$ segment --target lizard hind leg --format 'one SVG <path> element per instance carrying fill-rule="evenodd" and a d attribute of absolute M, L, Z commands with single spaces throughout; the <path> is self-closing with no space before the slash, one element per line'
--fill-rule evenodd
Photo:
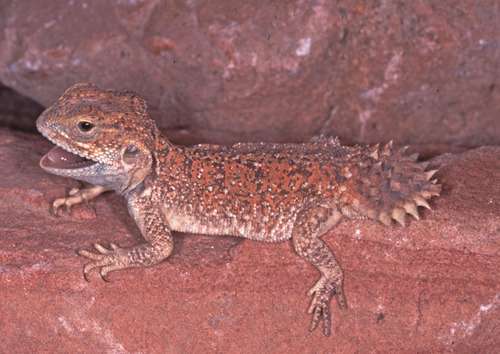
<path fill-rule="evenodd" d="M 322 235 L 340 221 L 341 217 L 341 213 L 335 208 L 320 206 L 307 209 L 300 213 L 297 218 L 292 233 L 292 239 L 295 250 L 299 256 L 303 257 L 319 270 L 321 276 L 314 286 L 309 290 L 308 294 L 313 297 L 308 312 L 312 317 L 310 329 L 312 331 L 323 321 L 323 332 L 325 336 L 329 336 L 331 332 L 331 325 L 330 302 L 334 295 L 340 308 L 346 308 L 347 305 L 343 291 L 343 273 L 331 250 L 320 237 Z"/>

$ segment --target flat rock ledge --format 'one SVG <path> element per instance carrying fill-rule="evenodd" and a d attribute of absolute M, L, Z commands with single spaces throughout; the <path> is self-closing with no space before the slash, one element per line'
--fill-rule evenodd
<path fill-rule="evenodd" d="M 123 246 L 135 244 L 140 237 L 120 197 L 113 194 L 103 196 L 91 204 L 75 207 L 72 214 L 56 218 L 48 213 L 50 201 L 78 183 L 46 174 L 38 166 L 38 159 L 50 145 L 40 137 L 0 129 L 0 302 L 0 352 L 29 352 L 184 353 L 188 352 L 255 353 L 451 352 L 462 353 L 495 353 L 500 345 L 500 147 L 483 147 L 457 155 L 441 155 L 432 161 L 442 167 L 437 176 L 444 185 L 442 197 L 432 201 L 433 212 L 423 211 L 421 222 L 411 222 L 408 227 L 387 227 L 368 221 L 344 221 L 326 240 L 334 250 L 345 272 L 345 289 L 350 309 L 341 312 L 333 302 L 333 335 L 327 339 L 318 331 L 311 333 L 307 330 L 310 319 L 306 309 L 310 301 L 306 293 L 319 276 L 312 267 L 297 257 L 289 243 L 268 244 L 223 237 L 178 235 L 174 256 L 156 267 L 112 273 L 109 284 L 94 276 L 89 283 L 82 278 L 83 260 L 74 253 L 77 248 L 90 248 L 93 242 L 115 242 Z"/>

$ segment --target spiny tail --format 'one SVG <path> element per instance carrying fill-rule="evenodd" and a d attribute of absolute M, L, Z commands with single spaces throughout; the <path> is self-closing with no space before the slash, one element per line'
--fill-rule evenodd
<path fill-rule="evenodd" d="M 386 225 L 390 225 L 393 219 L 403 226 L 406 226 L 406 215 L 408 214 L 419 220 L 418 207 L 424 207 L 431 210 L 427 200 L 435 196 L 440 196 L 441 186 L 433 177 L 437 170 L 427 170 L 428 162 L 417 162 L 418 154 L 409 155 L 405 154 L 406 148 L 394 150 L 392 141 L 382 148 L 378 145 L 368 148 L 368 156 L 361 171 L 359 190 L 364 199 L 363 208 L 364 214 L 373 219 L 378 220 Z"/>

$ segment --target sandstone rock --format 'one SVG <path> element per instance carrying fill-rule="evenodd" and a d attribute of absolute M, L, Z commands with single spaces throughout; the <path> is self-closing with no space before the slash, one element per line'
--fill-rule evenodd
<path fill-rule="evenodd" d="M 81 269 L 84 261 L 75 254 L 76 249 L 90 246 L 96 241 L 117 243 L 124 246 L 137 244 L 139 235 L 119 196 L 105 195 L 89 205 L 76 206 L 72 214 L 56 218 L 48 213 L 49 201 L 78 183 L 44 173 L 38 166 L 38 159 L 50 144 L 38 137 L 0 129 L 0 287 L 0 352 L 110 352 L 177 353 L 184 352 L 263 353 L 435 352 L 494 353 L 500 346 L 500 157 L 500 148 L 481 148 L 458 155 L 444 155 L 432 161 L 442 166 L 438 176 L 444 186 L 442 197 L 433 201 L 434 212 L 424 212 L 421 222 L 413 222 L 406 228 L 389 228 L 367 221 L 343 222 L 326 240 L 335 251 L 346 273 L 345 286 L 349 309 L 341 312 L 333 303 L 334 324 L 332 337 L 324 338 L 319 331 L 310 334 L 307 330 L 310 319 L 306 312 L 309 301 L 306 292 L 319 276 L 314 269 L 296 256 L 288 243 L 268 244 L 230 238 L 193 235 L 177 235 L 175 253 L 168 261 L 149 269 L 134 269 L 111 274 L 109 284 L 95 277 L 88 283 L 83 280 Z"/>
<path fill-rule="evenodd" d="M 0 125 L 9 127 L 9 128 L 34 132 L 35 130 L 34 119 L 40 115 L 43 110 L 42 106 L 30 99 L 19 94 L 11 89 L 0 84 Z"/>
<path fill-rule="evenodd" d="M 319 133 L 340 136 L 346 142 L 379 142 L 391 139 L 404 144 L 441 144 L 466 147 L 500 143 L 500 91 L 498 87 L 498 62 L 500 58 L 497 0 L 486 0 L 478 2 L 442 0 L 396 2 L 392 1 L 285 1 L 273 2 L 252 0 L 186 1 L 66 1 L 22 1 L 4 0 L 0 14 L 0 81 L 48 106 L 70 85 L 78 81 L 92 81 L 104 87 L 116 89 L 132 89 L 146 96 L 154 116 L 176 141 L 205 141 L 225 143 L 241 140 L 260 140 L 289 141 L 305 140 Z"/>

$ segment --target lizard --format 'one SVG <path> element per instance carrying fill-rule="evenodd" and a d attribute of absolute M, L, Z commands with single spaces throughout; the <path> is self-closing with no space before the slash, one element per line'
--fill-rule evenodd
<path fill-rule="evenodd" d="M 36 123 L 38 131 L 55 145 L 40 161 L 40 166 L 47 172 L 89 183 L 90 187 L 70 191 L 69 196 L 58 198 L 52 204 L 54 211 L 93 199 L 107 191 L 115 191 L 125 198 L 129 211 L 144 239 L 139 245 L 125 249 L 111 242 L 108 247 L 95 242 L 93 252 L 82 248 L 76 252 L 90 261 L 83 268 L 85 280 L 94 269 L 106 281 L 108 273 L 126 268 L 154 266 L 169 257 L 173 250 L 173 232 L 231 236 L 260 241 L 275 242 L 290 240 L 296 253 L 319 271 L 320 277 L 308 293 L 312 298 L 308 312 L 312 317 L 309 330 L 314 331 L 321 323 L 324 335 L 331 335 L 331 301 L 334 297 L 341 309 L 348 308 L 343 289 L 343 271 L 331 250 L 322 237 L 330 233 L 342 219 L 374 220 L 388 226 L 398 223 L 405 227 L 408 214 L 419 220 L 419 207 L 431 208 L 427 200 L 440 194 L 441 186 L 433 176 L 438 170 L 428 170 L 428 162 L 419 162 L 417 154 L 409 155 L 404 148 L 396 150 L 391 140 L 388 144 L 344 146 L 335 138 L 321 136 L 304 143 L 238 143 L 231 146 L 203 144 L 191 146 L 176 145 L 163 136 L 148 112 L 146 100 L 133 92 L 106 90 L 89 83 L 78 83 L 67 89 L 59 99 L 39 116 Z"/>

